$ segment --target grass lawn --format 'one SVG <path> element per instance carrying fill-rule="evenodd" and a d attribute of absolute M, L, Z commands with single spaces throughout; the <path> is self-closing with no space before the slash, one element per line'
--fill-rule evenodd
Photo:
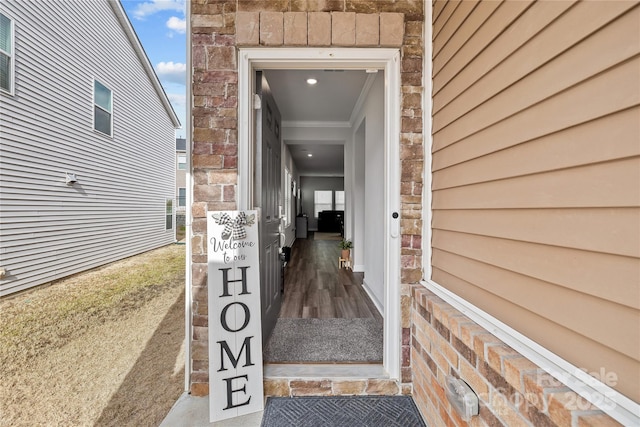
<path fill-rule="evenodd" d="M 0 426 L 71 425 L 157 426 L 183 391 L 184 373 L 184 290 L 185 246 L 170 245 L 123 260 L 0 300 Z"/>

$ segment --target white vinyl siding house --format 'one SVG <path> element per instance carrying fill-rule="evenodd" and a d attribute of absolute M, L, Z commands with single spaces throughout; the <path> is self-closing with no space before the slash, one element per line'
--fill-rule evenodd
<path fill-rule="evenodd" d="M 14 68 L 12 91 L 0 91 L 2 143 L 0 147 L 0 267 L 7 272 L 0 279 L 0 295 L 5 295 L 45 283 L 94 267 L 174 242 L 173 224 L 168 228 L 167 201 L 175 198 L 175 129 L 179 123 L 119 1 L 97 0 L 89 2 L 1 2 L 0 13 L 12 21 L 13 47 L 11 59 Z M 66 184 L 66 174 L 75 174 L 78 182 Z"/>

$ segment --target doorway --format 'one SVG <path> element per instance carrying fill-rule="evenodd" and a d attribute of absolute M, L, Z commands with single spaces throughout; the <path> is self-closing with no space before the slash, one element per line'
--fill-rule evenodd
<path fill-rule="evenodd" d="M 375 232 L 381 236 L 384 267 L 382 276 L 383 286 L 381 297 L 384 308 L 383 365 L 386 376 L 392 379 L 400 379 L 400 280 L 399 269 L 400 247 L 399 218 L 395 214 L 400 208 L 399 191 L 399 115 L 400 89 L 399 54 L 397 49 L 274 49 L 262 48 L 258 49 L 240 49 L 238 86 L 239 98 L 239 176 L 238 189 L 240 209 L 249 209 L 255 206 L 253 182 L 255 160 L 253 110 L 256 106 L 254 76 L 256 70 L 283 69 L 315 69 L 382 70 L 384 74 L 384 143 L 382 151 L 383 171 L 376 171 L 382 178 L 380 209 L 380 223 Z M 347 204 L 353 203 L 353 179 L 348 179 Z M 355 153 L 353 149 L 345 151 L 345 161 L 353 162 Z M 346 217 L 347 227 L 354 228 L 352 214 L 351 219 Z"/>

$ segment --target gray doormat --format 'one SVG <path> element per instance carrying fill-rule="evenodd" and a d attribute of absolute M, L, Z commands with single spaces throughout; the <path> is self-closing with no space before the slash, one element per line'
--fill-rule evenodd
<path fill-rule="evenodd" d="M 336 319 L 301 319 L 279 318 L 263 355 L 264 359 L 267 363 L 316 363 L 326 362 L 379 363 L 383 361 L 383 326 L 381 320 L 370 318 Z"/>
<path fill-rule="evenodd" d="M 411 396 L 344 396 L 342 397 L 296 397 L 292 398 L 274 397 L 268 398 L 262 420 L 261 427 L 375 427 L 426 427 Z"/>

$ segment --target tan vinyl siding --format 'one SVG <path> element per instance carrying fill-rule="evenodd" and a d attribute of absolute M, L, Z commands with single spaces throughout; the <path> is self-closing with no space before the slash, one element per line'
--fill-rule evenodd
<path fill-rule="evenodd" d="M 172 120 L 109 3 L 105 0 L 79 3 L 69 2 L 1 2 L 2 11 L 15 20 L 16 62 L 15 96 L 2 95 L 0 163 L 0 267 L 7 269 L 7 275 L 0 280 L 0 296 L 12 293 L 173 242 L 174 230 L 165 230 L 165 200 L 174 198 L 175 150 L 175 133 Z M 113 91 L 113 138 L 100 134 L 93 129 L 93 82 L 94 78 Z M 78 182 L 72 186 L 65 185 L 65 171 L 77 174 Z"/>
<path fill-rule="evenodd" d="M 634 401 L 640 401 L 640 128 L 640 7 L 638 2 L 621 1 L 601 2 L 467 2 L 471 4 L 435 1 L 433 12 L 433 42 L 432 247 L 432 280 L 454 292 L 576 366 L 597 373 L 600 369 L 617 374 L 618 382 L 610 385 Z"/>

